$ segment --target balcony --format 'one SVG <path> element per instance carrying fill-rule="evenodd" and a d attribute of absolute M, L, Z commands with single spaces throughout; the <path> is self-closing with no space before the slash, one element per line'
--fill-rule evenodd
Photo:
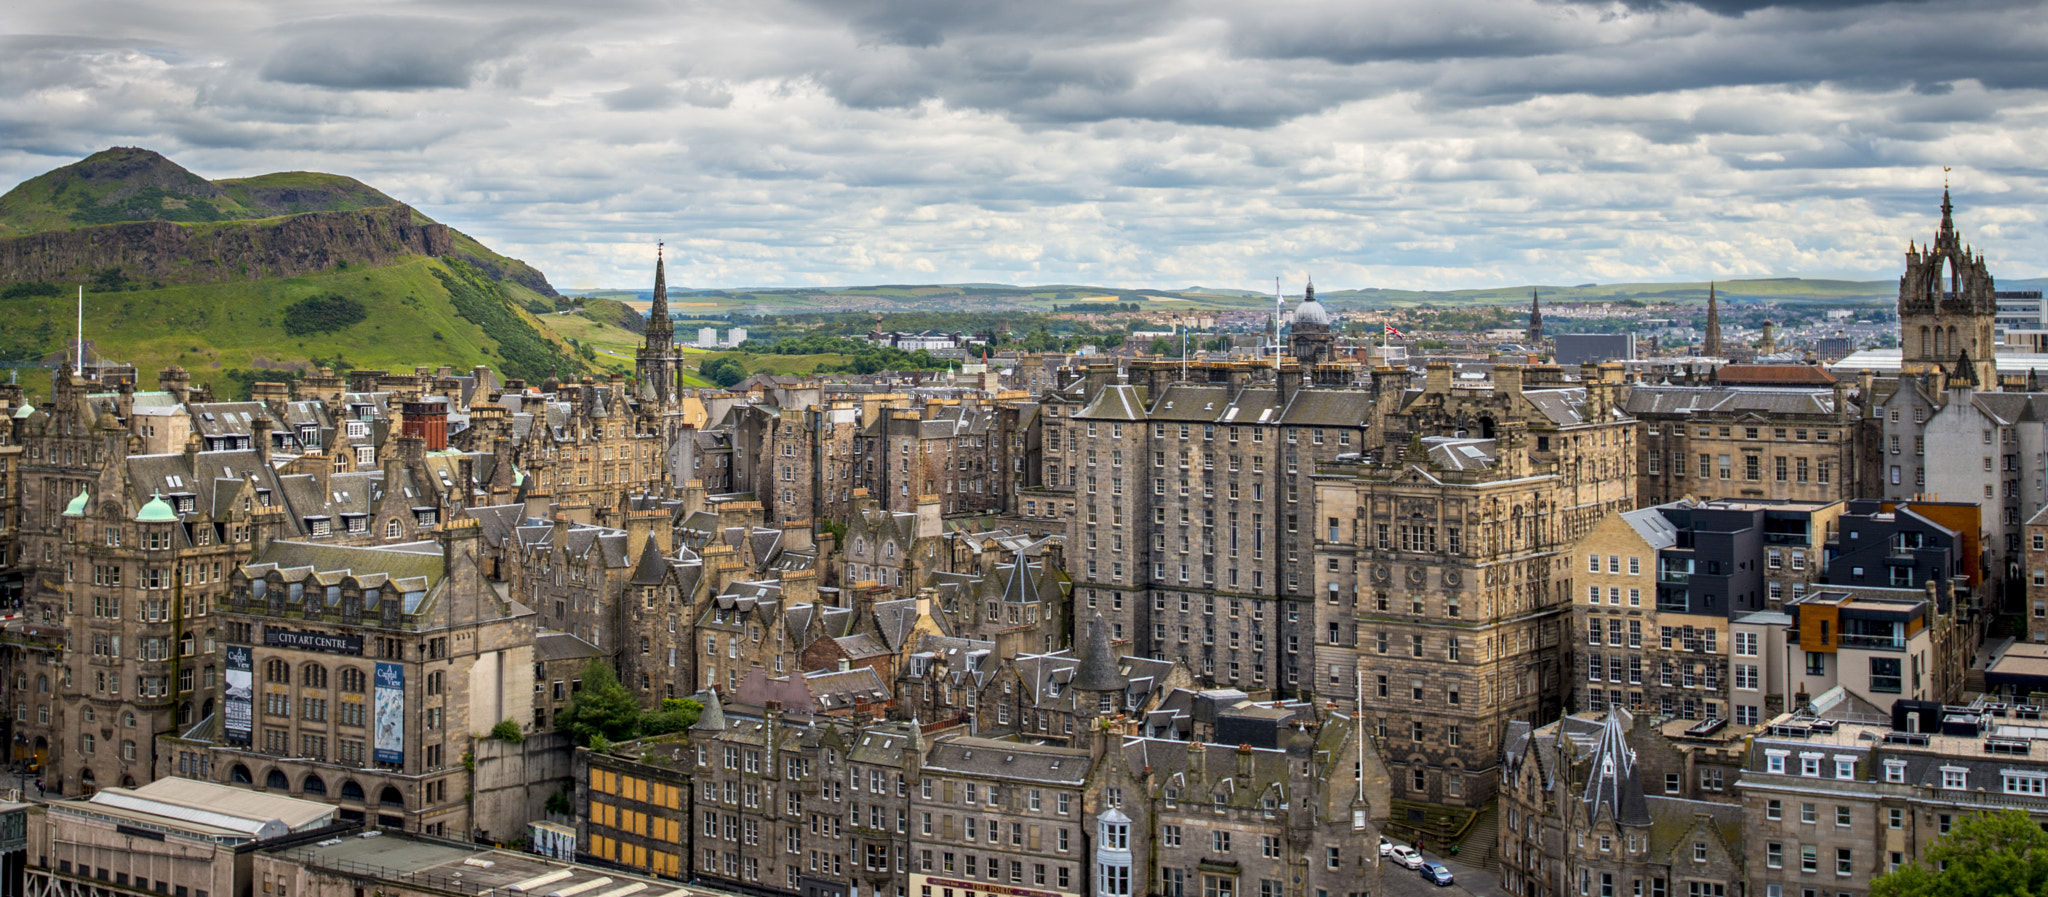
<path fill-rule="evenodd" d="M 1659 570 L 1657 578 L 1658 583 L 1677 584 L 1685 584 L 1689 582 L 1690 572 L 1671 570 Z"/>
<path fill-rule="evenodd" d="M 1766 545 L 1782 545 L 1798 547 L 1808 547 L 1811 543 L 1807 535 L 1803 533 L 1781 533 L 1765 532 L 1763 540 Z"/>
<path fill-rule="evenodd" d="M 1838 636 L 1838 647 L 1851 649 L 1874 650 L 1905 650 L 1908 645 L 1904 636 L 1884 635 L 1870 635 L 1850 633 L 1843 633 Z"/>

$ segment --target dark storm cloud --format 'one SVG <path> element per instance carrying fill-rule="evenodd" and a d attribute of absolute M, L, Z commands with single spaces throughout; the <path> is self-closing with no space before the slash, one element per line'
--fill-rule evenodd
<path fill-rule="evenodd" d="M 479 29 L 475 24 L 454 19 L 407 16 L 360 16 L 322 20 L 292 26 L 261 68 L 261 76 L 266 80 L 346 90 L 408 90 L 468 87 L 473 81 L 479 63 L 508 51 L 501 42 L 509 33 L 508 29 Z"/>

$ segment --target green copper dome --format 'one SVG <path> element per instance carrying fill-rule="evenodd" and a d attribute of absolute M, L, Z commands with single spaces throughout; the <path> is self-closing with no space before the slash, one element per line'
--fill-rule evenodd
<path fill-rule="evenodd" d="M 144 505 L 134 519 L 140 523 L 174 523 L 179 521 L 175 511 L 170 504 L 164 501 L 160 493 L 153 493 L 152 499 Z"/>
<path fill-rule="evenodd" d="M 80 493 L 67 504 L 62 516 L 73 517 L 84 516 L 90 500 L 89 492 L 82 488 Z"/>

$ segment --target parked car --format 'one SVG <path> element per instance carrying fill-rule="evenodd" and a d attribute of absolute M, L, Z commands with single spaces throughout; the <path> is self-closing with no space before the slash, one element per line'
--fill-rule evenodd
<path fill-rule="evenodd" d="M 1419 853 L 1409 846 L 1395 844 L 1389 850 L 1387 856 L 1391 861 L 1410 869 L 1420 868 L 1424 861 Z"/>
<path fill-rule="evenodd" d="M 1389 855 L 1394 847 L 1394 843 L 1385 836 L 1380 836 L 1378 847 L 1380 856 L 1385 857 Z"/>
<path fill-rule="evenodd" d="M 1454 883 L 1453 874 L 1442 863 L 1432 862 L 1425 862 L 1420 865 L 1420 874 L 1426 880 L 1437 886 L 1449 886 Z"/>

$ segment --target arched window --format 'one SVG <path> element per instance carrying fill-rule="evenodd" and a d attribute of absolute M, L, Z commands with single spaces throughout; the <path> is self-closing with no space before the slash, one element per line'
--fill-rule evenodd
<path fill-rule="evenodd" d="M 131 711 L 124 711 L 123 716 L 123 724 L 125 728 L 135 728 L 137 721 L 136 715 Z"/>
<path fill-rule="evenodd" d="M 385 786 L 380 793 L 379 803 L 386 806 L 403 808 L 406 804 L 399 790 L 392 786 Z"/>
<path fill-rule="evenodd" d="M 308 663 L 301 669 L 301 684 L 307 687 L 316 688 L 325 688 L 327 684 L 327 672 L 324 667 L 316 663 Z"/>
<path fill-rule="evenodd" d="M 47 693 L 50 691 L 49 678 L 46 673 L 38 676 L 38 691 L 42 693 Z"/>
<path fill-rule="evenodd" d="M 192 656 L 194 653 L 195 641 L 194 634 L 188 631 L 181 635 L 179 641 L 179 652 L 180 656 Z"/>
<path fill-rule="evenodd" d="M 344 668 L 340 674 L 341 691 L 352 693 L 364 693 L 366 686 L 366 676 L 364 672 L 358 669 L 350 668 Z"/>
<path fill-rule="evenodd" d="M 289 790 L 289 783 L 287 778 L 283 772 L 273 769 L 267 774 L 265 788 L 281 790 Z"/>
<path fill-rule="evenodd" d="M 400 522 L 394 519 L 388 522 L 385 535 L 389 539 L 395 539 L 400 537 L 401 533 Z"/>
<path fill-rule="evenodd" d="M 289 684 L 291 680 L 290 667 L 289 663 L 283 659 L 273 658 L 265 662 L 266 681 L 284 684 Z"/>
<path fill-rule="evenodd" d="M 346 780 L 341 787 L 340 792 L 342 800 L 355 801 L 363 801 L 366 795 L 360 784 L 353 780 Z"/>
<path fill-rule="evenodd" d="M 303 794 L 311 796 L 315 795 L 323 797 L 327 795 L 327 787 L 323 779 L 317 775 L 309 775 L 303 780 L 301 790 Z"/>

